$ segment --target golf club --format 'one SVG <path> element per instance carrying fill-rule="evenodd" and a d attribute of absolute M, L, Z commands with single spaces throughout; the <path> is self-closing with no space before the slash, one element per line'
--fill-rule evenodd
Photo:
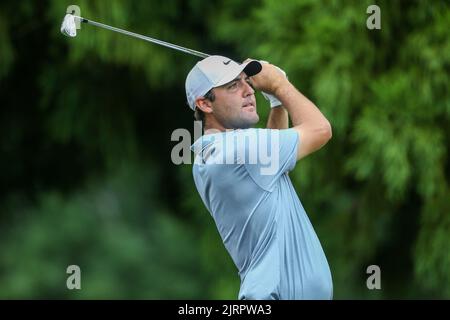
<path fill-rule="evenodd" d="M 77 33 L 77 28 L 76 19 L 84 23 L 96 26 L 102 28 L 120 33 L 143 40 L 153 43 L 196 56 L 203 58 L 209 57 L 210 55 L 191 49 L 183 47 L 160 40 L 145 36 L 125 30 L 114 27 L 81 17 L 70 14 L 66 14 L 64 18 L 61 26 L 61 30 L 62 34 L 71 37 L 76 37 Z M 261 92 L 264 97 L 272 104 L 274 103 L 278 103 L 278 100 L 274 97 L 264 92 Z M 277 67 L 284 75 L 286 73 Z"/>
<path fill-rule="evenodd" d="M 203 58 L 209 57 L 209 55 L 198 51 L 183 47 L 160 40 L 145 36 L 125 30 L 114 27 L 81 17 L 70 14 L 66 14 L 62 23 L 61 28 L 61 32 L 65 35 L 71 37 L 76 37 L 77 33 L 76 29 L 76 19 L 84 23 L 116 32 L 133 37 L 146 41 L 153 43 L 196 56 Z"/>

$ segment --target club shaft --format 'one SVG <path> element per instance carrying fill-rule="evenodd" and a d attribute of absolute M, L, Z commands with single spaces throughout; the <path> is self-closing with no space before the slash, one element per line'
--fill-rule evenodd
<path fill-rule="evenodd" d="M 81 17 L 77 16 L 73 16 L 78 19 L 82 22 L 102 28 L 117 32 L 143 40 L 157 44 L 183 52 L 196 56 L 204 58 L 208 57 L 210 55 L 195 50 L 183 47 L 153 38 L 135 33 L 129 31 L 114 27 Z"/>

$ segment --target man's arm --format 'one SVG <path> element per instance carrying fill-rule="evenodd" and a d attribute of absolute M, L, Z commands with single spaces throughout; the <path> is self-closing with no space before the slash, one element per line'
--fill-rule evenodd
<path fill-rule="evenodd" d="M 300 140 L 297 156 L 297 160 L 298 160 L 316 151 L 325 145 L 332 138 L 332 129 L 330 123 L 326 118 L 314 104 L 302 94 L 290 83 L 287 80 L 275 90 L 274 94 L 283 104 L 286 108 L 291 118 L 293 128 L 297 130 Z"/>
<path fill-rule="evenodd" d="M 270 64 L 263 64 L 261 72 L 251 78 L 251 82 L 256 89 L 275 95 L 286 109 L 291 119 L 293 127 L 298 133 L 300 140 L 297 155 L 297 161 L 319 149 L 331 139 L 332 135 L 332 131 L 330 123 L 315 105 L 295 88 L 284 76 L 280 74 L 276 67 Z"/>
<path fill-rule="evenodd" d="M 288 113 L 285 107 L 281 105 L 280 106 L 271 108 L 267 123 L 267 128 L 272 129 L 287 129 L 289 126 L 289 120 Z"/>

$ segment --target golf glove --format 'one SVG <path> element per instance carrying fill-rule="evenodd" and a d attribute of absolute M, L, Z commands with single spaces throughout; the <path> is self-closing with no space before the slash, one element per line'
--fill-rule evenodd
<path fill-rule="evenodd" d="M 273 95 L 266 93 L 262 91 L 263 92 L 261 92 L 265 99 L 269 101 L 271 108 L 277 107 L 281 105 L 282 103 Z M 287 78 L 286 73 L 280 68 L 276 66 L 275 67 Z M 266 61 L 260 60 L 261 63 L 269 63 Z"/>

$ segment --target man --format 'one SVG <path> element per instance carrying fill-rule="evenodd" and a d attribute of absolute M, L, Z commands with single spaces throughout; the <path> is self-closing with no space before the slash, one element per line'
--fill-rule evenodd
<path fill-rule="evenodd" d="M 331 126 L 318 108 L 295 88 L 278 68 L 268 63 L 248 60 L 241 64 L 223 56 L 210 56 L 196 64 L 186 78 L 186 93 L 189 106 L 204 123 L 205 134 L 193 144 L 192 148 L 196 154 L 193 172 L 196 187 L 203 201 L 213 218 L 226 248 L 238 269 L 241 280 L 239 299 L 332 299 L 332 282 L 330 270 L 321 245 L 287 173 L 294 169 L 296 162 L 322 147 L 331 137 Z M 260 90 L 269 98 L 272 107 L 266 129 L 251 129 L 259 120 L 255 98 L 255 89 Z M 290 116 L 293 127 L 288 129 L 288 115 Z"/>

